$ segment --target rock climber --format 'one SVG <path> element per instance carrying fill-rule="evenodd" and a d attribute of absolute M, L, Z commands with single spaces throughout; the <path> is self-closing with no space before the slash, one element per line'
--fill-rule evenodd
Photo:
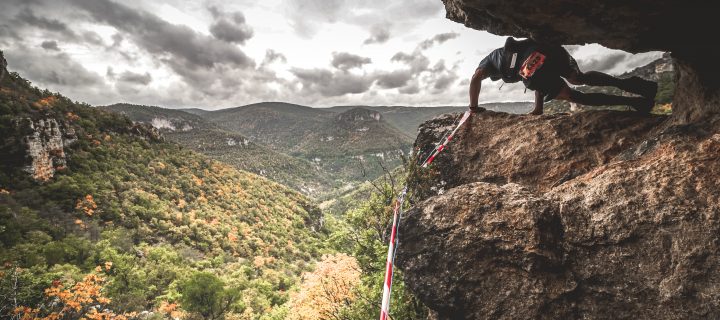
<path fill-rule="evenodd" d="M 637 77 L 622 79 L 597 71 L 580 72 L 577 62 L 562 46 L 541 44 L 530 39 L 524 40 L 519 40 L 509 37 L 504 46 L 493 51 L 481 61 L 470 81 L 469 93 L 470 97 L 470 110 L 475 112 L 481 110 L 478 106 L 478 99 L 483 79 L 490 77 L 492 81 L 502 80 L 506 83 L 523 82 L 527 88 L 535 91 L 535 107 L 529 114 L 538 115 L 543 114 L 543 103 L 554 99 L 558 99 L 590 106 L 615 105 L 629 105 L 639 112 L 645 114 L 650 112 L 654 104 L 654 98 L 657 92 L 657 83 Z M 570 88 L 565 80 L 574 85 L 607 86 L 612 86 L 641 96 L 619 96 L 600 93 L 584 93 Z"/>

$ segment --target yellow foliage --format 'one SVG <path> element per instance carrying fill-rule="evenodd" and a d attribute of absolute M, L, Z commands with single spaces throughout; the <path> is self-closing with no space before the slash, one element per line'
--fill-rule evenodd
<path fill-rule="evenodd" d="M 204 182 L 202 179 L 193 174 L 191 178 L 197 186 L 202 186 Z"/>
<path fill-rule="evenodd" d="M 352 289 L 360 282 L 360 269 L 358 263 L 353 257 L 344 254 L 324 255 L 313 272 L 303 274 L 303 278 L 299 292 L 291 298 L 291 304 L 288 320 L 336 319 L 340 310 L 345 306 L 350 304 L 356 298 Z"/>

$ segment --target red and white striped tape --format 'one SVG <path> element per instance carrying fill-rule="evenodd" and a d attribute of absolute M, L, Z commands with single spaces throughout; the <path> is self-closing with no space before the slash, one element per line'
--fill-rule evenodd
<path fill-rule="evenodd" d="M 401 192 L 395 204 L 393 216 L 393 220 L 386 264 L 386 270 L 384 282 L 384 287 L 381 308 L 380 320 L 389 320 L 390 297 L 394 272 L 394 265 L 395 255 L 397 251 L 398 235 L 399 223 L 402 217 L 402 205 L 408 188 L 406 185 Z M 423 168 L 427 167 L 452 139 L 454 135 L 469 117 L 471 113 L 468 109 L 463 115 L 459 122 L 452 132 L 438 145 L 435 148 L 428 158 L 420 165 Z"/>
<path fill-rule="evenodd" d="M 421 168 L 425 168 L 434 161 L 435 157 L 441 152 L 452 139 L 458 130 L 470 116 L 471 112 L 469 110 L 465 112 L 457 125 L 451 133 L 445 137 L 445 139 L 437 146 L 435 148 L 428 158 L 422 163 Z"/>
<path fill-rule="evenodd" d="M 405 186 L 397 200 L 394 208 L 392 229 L 389 243 L 388 252 L 386 263 L 386 272 L 384 282 L 384 288 L 382 300 L 380 320 L 387 320 L 389 314 L 390 298 L 392 283 L 394 272 L 394 264 L 395 254 L 397 247 L 398 224 L 402 213 L 402 206 L 405 195 L 407 191 L 407 186 Z"/>

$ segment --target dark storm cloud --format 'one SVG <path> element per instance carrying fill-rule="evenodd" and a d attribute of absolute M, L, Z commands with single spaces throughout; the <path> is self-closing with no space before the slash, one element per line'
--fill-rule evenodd
<path fill-rule="evenodd" d="M 611 53 L 607 55 L 588 59 L 579 60 L 578 62 L 579 66 L 582 71 L 599 71 L 606 72 L 612 69 L 616 66 L 622 62 L 631 55 L 627 53 L 621 52 Z"/>
<path fill-rule="evenodd" d="M 60 51 L 60 50 L 56 41 L 44 41 L 43 43 L 42 41 L 41 47 L 44 49 L 54 51 Z"/>
<path fill-rule="evenodd" d="M 198 33 L 184 25 L 175 25 L 167 22 L 152 14 L 142 11 L 138 11 L 124 5 L 107 0 L 68 0 L 73 4 L 89 13 L 96 22 L 106 23 L 124 32 L 138 45 L 154 55 L 161 60 L 172 61 L 171 65 L 178 73 L 178 68 L 214 67 L 218 64 L 227 64 L 243 68 L 254 67 L 254 62 L 237 47 L 224 41 Z"/>
<path fill-rule="evenodd" d="M 384 23 L 382 24 L 376 24 L 371 27 L 370 32 L 370 37 L 363 42 L 365 44 L 376 44 L 374 43 L 380 44 L 384 43 L 388 41 L 390 36 L 389 25 Z"/>
<path fill-rule="evenodd" d="M 332 52 L 332 58 L 331 65 L 336 68 L 343 70 L 348 70 L 354 68 L 361 68 L 364 64 L 368 64 L 372 62 L 370 58 L 360 56 L 352 54 L 345 52 Z"/>
<path fill-rule="evenodd" d="M 421 50 L 429 49 L 430 48 L 436 44 L 441 44 L 447 41 L 455 38 L 459 36 L 459 33 L 451 32 L 449 33 L 444 33 L 438 34 L 431 38 L 423 41 L 417 46 Z"/>
<path fill-rule="evenodd" d="M 21 47 L 16 50 L 6 52 L 7 59 L 11 64 L 13 69 L 20 71 L 22 76 L 44 85 L 79 86 L 91 86 L 103 82 L 99 75 L 88 70 L 64 53 L 52 54 L 47 54 Z"/>
<path fill-rule="evenodd" d="M 147 72 L 143 74 L 131 72 L 129 71 L 125 71 L 118 76 L 118 80 L 124 82 L 136 84 L 146 85 L 152 82 L 152 76 Z"/>
<path fill-rule="evenodd" d="M 310 93 L 315 92 L 327 97 L 341 96 L 347 94 L 356 94 L 368 91 L 374 81 L 370 77 L 357 75 L 343 71 L 338 71 L 334 72 L 329 70 L 319 69 L 306 69 L 294 68 L 290 70 L 299 80 L 303 87 L 303 91 Z"/>

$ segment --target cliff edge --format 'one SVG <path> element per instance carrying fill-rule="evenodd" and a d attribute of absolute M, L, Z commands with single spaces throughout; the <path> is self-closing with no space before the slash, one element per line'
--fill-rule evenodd
<path fill-rule="evenodd" d="M 415 184 L 415 205 L 405 216 L 396 264 L 404 271 L 407 286 L 442 319 L 543 319 L 648 318 L 663 319 L 720 317 L 720 199 L 720 136 L 717 118 L 687 125 L 667 125 L 667 116 L 640 117 L 630 112 L 592 111 L 569 115 L 527 116 L 485 111 L 472 116 L 449 147 L 423 176 L 412 177 L 411 184 Z M 423 124 L 416 142 L 417 148 L 431 145 L 453 122 L 457 115 L 445 115 Z"/>

